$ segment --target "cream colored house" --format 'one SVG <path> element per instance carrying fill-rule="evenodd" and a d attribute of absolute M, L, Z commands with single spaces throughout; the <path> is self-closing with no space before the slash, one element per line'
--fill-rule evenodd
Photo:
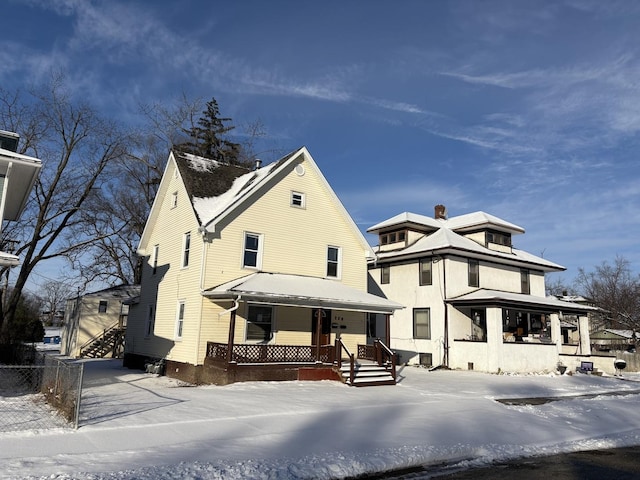
<path fill-rule="evenodd" d="M 41 169 L 41 160 L 17 153 L 19 138 L 17 134 L 0 130 L 0 230 L 4 221 L 14 221 L 19 218 L 24 208 Z M 10 252 L 0 251 L 0 267 L 8 267 L 20 265 L 20 259 Z M 4 248 L 10 246 L 5 244 Z"/>
<path fill-rule="evenodd" d="M 129 308 L 128 302 L 139 295 L 140 287 L 136 285 L 121 285 L 71 298 L 66 301 L 63 325 L 61 331 L 61 354 L 76 358 L 85 357 L 102 357 L 121 358 L 123 353 L 124 335 L 127 325 L 127 320 Z"/>
<path fill-rule="evenodd" d="M 408 307 L 395 313 L 391 321 L 390 347 L 400 354 L 400 361 L 404 363 L 469 370 L 519 372 L 554 371 L 560 362 L 569 367 L 576 366 L 590 354 L 587 314 L 592 307 L 545 297 L 545 273 L 563 271 L 564 267 L 513 247 L 513 238 L 524 233 L 524 228 L 483 212 L 476 212 L 449 218 L 443 205 L 437 205 L 433 218 L 411 213 L 403 213 L 373 226 L 368 231 L 379 237 L 375 260 L 370 262 L 371 289 Z M 564 344 L 561 329 L 562 316 L 570 314 L 577 316 L 580 341 L 576 344 Z M 382 329 L 372 317 L 372 328 L 379 336 Z"/>
<path fill-rule="evenodd" d="M 146 258 L 139 301 L 132 306 L 126 341 L 125 366 L 137 367 L 160 361 L 166 365 L 166 374 L 194 382 L 226 383 L 246 379 L 282 379 L 335 376 L 334 365 L 347 352 L 355 353 L 360 345 L 366 344 L 366 316 L 371 313 L 389 316 L 400 305 L 367 292 L 367 262 L 373 255 L 370 247 L 329 185 L 308 151 L 303 147 L 269 165 L 248 169 L 174 151 L 170 155 L 137 252 Z"/>

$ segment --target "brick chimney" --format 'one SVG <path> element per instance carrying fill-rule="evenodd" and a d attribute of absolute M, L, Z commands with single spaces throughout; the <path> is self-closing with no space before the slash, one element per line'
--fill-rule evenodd
<path fill-rule="evenodd" d="M 434 218 L 437 219 L 441 219 L 446 220 L 447 218 L 447 211 L 445 206 L 440 204 L 439 204 L 434 207 Z"/>

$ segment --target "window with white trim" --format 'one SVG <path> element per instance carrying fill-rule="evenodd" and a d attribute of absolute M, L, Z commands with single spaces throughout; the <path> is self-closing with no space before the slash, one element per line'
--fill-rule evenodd
<path fill-rule="evenodd" d="M 291 206 L 301 208 L 305 208 L 306 205 L 305 200 L 305 194 L 300 192 L 292 191 L 291 194 Z"/>
<path fill-rule="evenodd" d="M 153 335 L 155 326 L 155 309 L 154 305 L 148 305 L 148 308 L 145 329 L 145 337 L 149 337 Z"/>
<path fill-rule="evenodd" d="M 273 308 L 269 306 L 257 305 L 249 305 L 248 307 L 246 333 L 246 340 L 248 341 L 267 342 L 273 337 Z"/>
<path fill-rule="evenodd" d="M 185 308 L 185 301 L 179 301 L 178 303 L 176 317 L 175 335 L 175 339 L 178 340 L 182 339 L 183 335 L 184 328 Z"/>
<path fill-rule="evenodd" d="M 171 207 L 172 209 L 177 207 L 178 203 L 178 192 L 173 192 L 172 194 L 171 203 Z"/>
<path fill-rule="evenodd" d="M 341 273 L 341 247 L 329 246 L 327 248 L 327 270 L 326 277 L 339 278 Z"/>
<path fill-rule="evenodd" d="M 184 234 L 183 239 L 183 247 L 182 264 L 182 268 L 184 268 L 188 267 L 189 263 L 189 259 L 190 247 L 191 236 L 190 232 L 188 232 Z"/>
<path fill-rule="evenodd" d="M 262 265 L 262 250 L 263 236 L 260 234 L 245 232 L 244 240 L 243 263 L 243 267 L 250 268 L 260 269 Z"/>

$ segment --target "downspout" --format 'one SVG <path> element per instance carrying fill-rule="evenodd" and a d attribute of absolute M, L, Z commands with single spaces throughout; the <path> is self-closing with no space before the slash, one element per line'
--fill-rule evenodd
<path fill-rule="evenodd" d="M 446 257 L 442 256 L 443 286 L 443 290 L 444 296 L 443 300 L 444 306 L 444 352 L 443 365 L 448 368 L 449 366 L 449 333 L 448 310 L 448 305 L 446 301 L 447 296 L 446 275 Z"/>
<path fill-rule="evenodd" d="M 201 257 L 200 270 L 200 284 L 201 296 L 204 291 L 204 284 L 205 274 L 206 260 L 208 248 L 208 244 L 206 241 L 206 229 L 199 227 L 198 231 L 201 235 L 202 240 L 203 244 Z M 202 328 L 202 312 L 200 315 L 199 327 L 197 333 L 196 346 L 197 351 L 200 345 Z M 205 346 L 205 357 L 207 355 Z M 198 358 L 198 353 L 196 353 L 196 357 Z M 202 311 L 202 303 L 201 305 L 201 313 Z M 197 358 L 196 359 L 196 365 L 197 363 Z"/>

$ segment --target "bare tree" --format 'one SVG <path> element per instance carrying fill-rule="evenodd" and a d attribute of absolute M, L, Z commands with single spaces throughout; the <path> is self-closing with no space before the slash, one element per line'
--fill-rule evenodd
<path fill-rule="evenodd" d="M 617 256 L 612 264 L 605 261 L 595 267 L 594 271 L 588 272 L 581 268 L 576 279 L 576 285 L 583 295 L 603 310 L 605 325 L 609 328 L 619 328 L 630 329 L 635 332 L 640 331 L 640 276 L 633 276 L 629 261 L 623 257 Z"/>
<path fill-rule="evenodd" d="M 575 289 L 570 285 L 566 283 L 561 277 L 551 276 L 545 276 L 545 289 L 547 295 L 562 296 L 575 294 Z"/>
<path fill-rule="evenodd" d="M 48 281 L 38 287 L 38 296 L 41 300 L 43 313 L 45 314 L 45 318 L 43 320 L 47 325 L 51 325 L 54 323 L 57 312 L 61 311 L 64 307 L 66 300 L 74 296 L 77 290 L 71 285 L 67 283 L 56 281 Z"/>
<path fill-rule="evenodd" d="M 0 335 L 11 340 L 7 326 L 15 314 L 25 285 L 32 271 L 39 263 L 53 258 L 66 256 L 95 244 L 98 239 L 109 237 L 111 232 L 101 232 L 98 238 L 86 229 L 81 211 L 95 191 L 101 188 L 110 168 L 127 154 L 127 137 L 115 123 L 102 118 L 87 104 L 73 101 L 66 92 L 63 77 L 55 77 L 44 91 L 32 92 L 26 100 L 18 93 L 11 93 L 0 90 L 1 128 L 14 130 L 21 134 L 20 152 L 34 156 L 42 160 L 43 168 L 21 220 L 2 233 L 5 237 L 17 240 L 16 253 L 22 260 L 13 289 L 4 302 L 0 319 Z"/>

